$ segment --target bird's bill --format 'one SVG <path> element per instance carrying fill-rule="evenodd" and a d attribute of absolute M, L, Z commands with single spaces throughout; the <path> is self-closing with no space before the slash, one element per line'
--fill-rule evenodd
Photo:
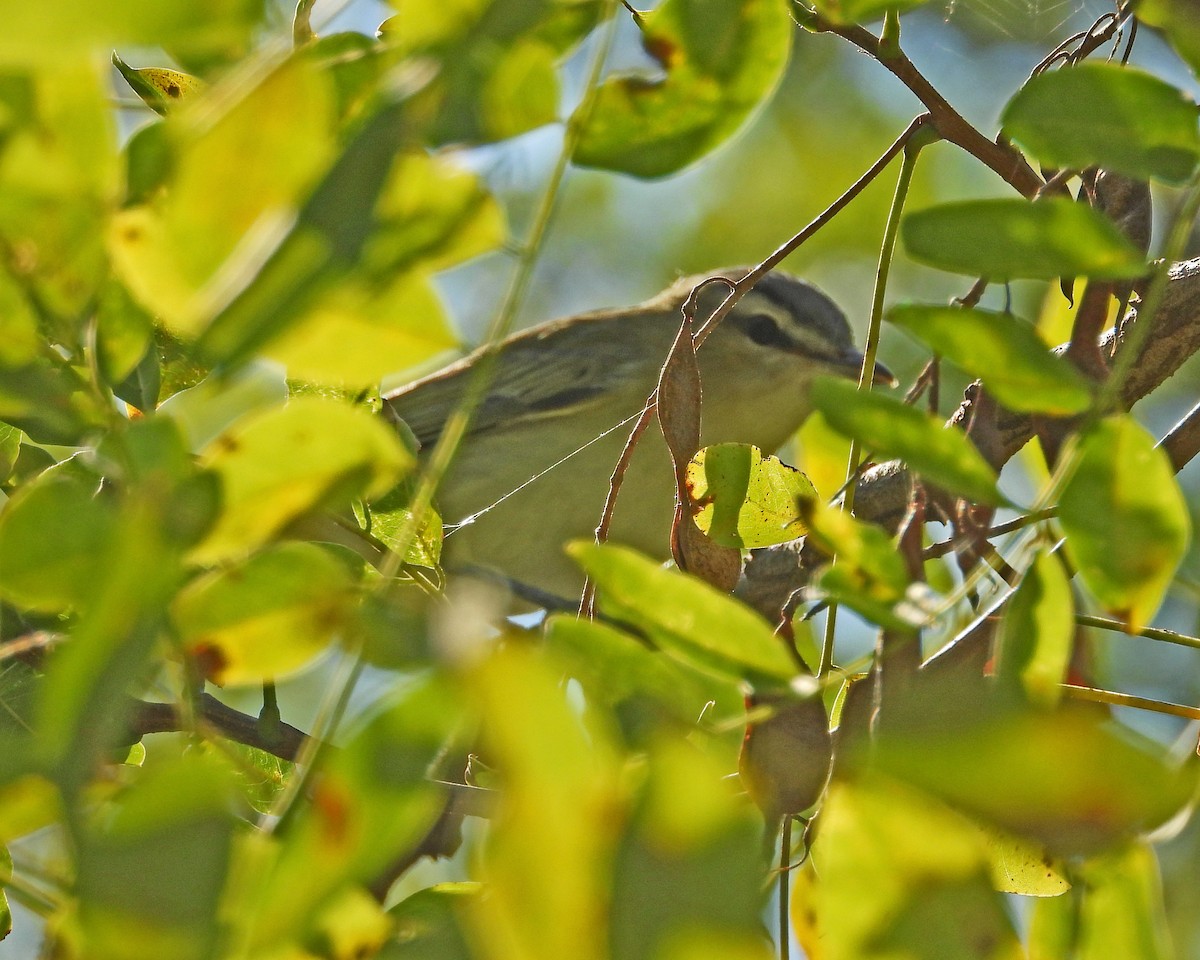
<path fill-rule="evenodd" d="M 880 362 L 876 362 L 872 376 L 872 383 L 875 385 L 882 385 L 892 387 L 896 386 L 899 382 L 897 377 L 890 370 L 890 369 Z"/>
<path fill-rule="evenodd" d="M 886 365 L 876 361 L 871 379 L 872 385 L 893 386 L 898 384 L 898 380 Z M 860 374 L 866 357 L 856 351 L 846 355 L 840 360 L 839 365 L 856 374 Z"/>

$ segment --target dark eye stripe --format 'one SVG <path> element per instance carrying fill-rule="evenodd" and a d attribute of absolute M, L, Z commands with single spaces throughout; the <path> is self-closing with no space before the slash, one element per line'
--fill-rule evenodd
<path fill-rule="evenodd" d="M 761 346 L 782 349 L 795 349 L 792 341 L 782 329 L 774 318 L 765 314 L 755 314 L 739 322 L 739 326 L 743 329 L 751 341 Z"/>

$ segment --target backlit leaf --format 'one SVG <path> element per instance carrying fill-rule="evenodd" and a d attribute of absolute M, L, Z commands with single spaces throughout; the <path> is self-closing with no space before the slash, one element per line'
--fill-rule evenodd
<path fill-rule="evenodd" d="M 730 138 L 768 98 L 779 82 L 788 59 L 794 25 L 782 0 L 668 0 L 643 17 L 643 46 L 660 65 L 664 75 L 617 74 L 604 82 L 573 159 L 580 164 L 651 178 L 671 174 L 696 161 Z"/>
<path fill-rule="evenodd" d="M 751 445 L 727 443 L 701 449 L 687 466 L 688 491 L 692 518 L 701 531 L 723 546 L 746 548 L 764 547 L 792 540 L 803 535 L 806 529 L 798 505 L 799 499 L 815 497 L 815 490 L 804 474 Z"/>
<path fill-rule="evenodd" d="M 1084 893 L 1079 911 L 1074 953 L 1081 960 L 1098 960 L 1117 955 L 1135 960 L 1157 960 L 1174 955 L 1164 902 L 1159 863 L 1153 847 L 1144 842 L 1135 842 L 1123 850 L 1084 862 L 1079 871 Z M 1037 930 L 1037 913 L 1031 937 Z"/>
<path fill-rule="evenodd" d="M 999 634 L 995 670 L 999 682 L 1023 690 L 1032 702 L 1044 706 L 1053 706 L 1058 702 L 1071 658 L 1075 633 L 1074 604 L 1069 581 L 1058 558 L 1042 550 L 1027 570 L 1014 594 L 1007 604 Z"/>
<path fill-rule="evenodd" d="M 864 761 L 891 776 L 905 780 L 967 812 L 1040 844 L 1056 855 L 1090 854 L 1117 846 L 1166 822 L 1189 800 L 1195 787 L 1195 772 L 1177 768 L 1163 747 L 1136 734 L 1089 707 L 1066 702 L 1055 711 L 1010 709 L 976 697 L 970 703 L 934 703 L 924 716 L 910 715 L 877 742 Z"/>
<path fill-rule="evenodd" d="M 1110 63 L 1086 62 L 1067 69 L 1046 71 L 1030 79 L 1006 105 L 1002 118 L 1004 131 L 1046 165 L 1078 169 L 1097 166 L 1141 179 L 1158 178 L 1170 183 L 1183 183 L 1190 175 L 1200 157 L 1200 138 L 1196 105 L 1181 90 L 1143 71 Z"/>
<path fill-rule="evenodd" d="M 807 927 L 815 917 L 825 960 L 867 960 L 901 956 L 933 960 L 950 957 L 966 960 L 1016 960 L 1023 955 L 1001 898 L 989 880 L 987 851 L 978 829 L 958 814 L 909 789 L 878 779 L 834 784 L 824 804 L 813 856 L 818 882 L 799 888 L 791 907 L 794 914 L 808 913 Z M 871 897 L 860 895 L 869 888 Z"/>
<path fill-rule="evenodd" d="M 922 5 L 928 0 L 814 0 L 813 7 L 825 18 L 835 23 L 846 24 L 865 23 L 879 18 L 889 11 L 902 12 Z"/>
<path fill-rule="evenodd" d="M 434 80 L 414 97 L 410 115 L 433 144 L 452 142 L 479 143 L 517 135 L 556 120 L 559 95 L 556 61 L 581 41 L 599 19 L 604 5 L 598 0 L 525 0 L 517 5 L 499 0 L 456 0 L 452 4 L 430 0 L 392 0 L 396 15 L 380 24 L 380 39 L 392 55 L 425 59 L 438 67 Z"/>

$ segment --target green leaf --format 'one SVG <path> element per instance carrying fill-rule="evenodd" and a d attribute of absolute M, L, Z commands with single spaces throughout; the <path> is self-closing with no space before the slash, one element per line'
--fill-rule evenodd
<path fill-rule="evenodd" d="M 100 7 L 81 0 L 60 0 L 37 11 L 21 7 L 13 10 L 0 41 L 0 62 L 56 67 L 66 62 L 85 60 L 100 51 L 106 56 L 113 47 L 124 45 L 168 48 L 176 60 L 206 62 L 240 56 L 247 51 L 257 29 L 261 28 L 266 6 L 261 0 L 173 0 L 148 7 L 137 0 L 115 0 Z"/>
<path fill-rule="evenodd" d="M 438 66 L 435 78 L 412 99 L 410 117 L 430 143 L 437 145 L 453 142 L 478 143 L 515 136 L 556 119 L 559 94 L 554 62 L 570 50 L 594 27 L 605 8 L 600 0 L 525 0 L 517 5 L 499 0 L 458 0 L 451 4 L 427 0 L 392 0 L 396 15 L 380 25 L 380 36 L 391 55 L 426 60 Z"/>
<path fill-rule="evenodd" d="M 371 290 L 350 281 L 337 285 L 313 309 L 309 315 L 266 346 L 264 353 L 284 364 L 292 378 L 318 384 L 359 387 L 375 386 L 386 374 L 400 374 L 454 347 L 457 341 L 450 330 L 441 304 L 425 276 L 401 273 L 384 289 Z"/>
<path fill-rule="evenodd" d="M 1200 72 L 1200 23 L 1197 19 L 1191 0 L 1140 0 L 1137 9 L 1137 16 L 1140 21 L 1159 29 L 1195 74 Z"/>
<path fill-rule="evenodd" d="M 689 505 L 693 520 L 702 532 L 721 545 L 740 548 L 764 547 L 792 540 L 804 534 L 805 527 L 798 505 L 801 498 L 814 498 L 817 492 L 806 476 L 798 470 L 748 444 L 728 443 L 702 448 L 687 466 Z"/>
<path fill-rule="evenodd" d="M 294 542 L 272 546 L 243 563 L 218 570 L 190 583 L 174 600 L 173 616 L 183 648 L 195 659 L 206 678 L 224 686 L 264 682 L 287 676 L 307 663 L 343 632 L 352 612 L 356 583 L 346 565 L 329 551 L 313 544 Z"/>
<path fill-rule="evenodd" d="M 610 76 L 602 85 L 573 159 L 578 163 L 647 178 L 669 175 L 705 156 L 740 129 L 776 88 L 789 58 L 793 26 L 786 3 L 779 0 L 668 0 L 645 16 L 641 25 L 645 50 L 658 62 L 666 76 L 654 78 L 641 73 Z"/>
<path fill-rule="evenodd" d="M 182 573 L 177 493 L 160 472 L 132 476 L 120 491 L 100 491 L 111 511 L 111 532 L 90 557 L 91 569 L 85 600 L 71 624 L 71 638 L 48 659 L 37 706 L 36 743 L 46 769 L 52 770 L 66 797 L 78 802 L 78 793 L 90 780 L 97 765 L 108 760 L 116 749 L 128 745 L 128 721 L 133 702 L 129 694 L 148 673 L 149 659 L 162 636 L 167 601 L 178 588 Z M 148 426 L 148 446 L 164 439 L 154 426 Z"/>
<path fill-rule="evenodd" d="M 230 864 L 236 821 L 232 811 L 233 792 L 229 770 L 215 757 L 191 750 L 181 756 L 145 766 L 133 786 L 97 816 L 78 839 L 77 894 L 79 898 L 79 920 L 90 957 L 106 960 L 167 955 L 185 960 L 205 960 L 214 954 L 221 928 L 217 913 Z"/>
<path fill-rule="evenodd" d="M 125 194 L 123 199 L 126 207 L 149 203 L 165 187 L 170 178 L 175 158 L 174 145 L 164 122 L 153 122 L 137 130 L 126 143 L 124 152 L 125 170 Z"/>
<path fill-rule="evenodd" d="M 1039 412 L 1059 416 L 1081 413 L 1090 406 L 1092 396 L 1089 384 L 1069 362 L 1050 352 L 1031 326 L 1010 314 L 963 308 L 905 305 L 892 308 L 886 317 L 889 321 L 920 338 L 935 352 L 951 360 L 973 377 L 982 378 L 989 391 L 1008 409 L 1020 412 Z"/>
<path fill-rule="evenodd" d="M 932 697 L 904 717 L 858 758 L 875 769 L 911 784 L 1008 831 L 1044 845 L 1053 855 L 1086 855 L 1117 846 L 1168 821 L 1190 799 L 1196 783 L 1195 770 L 1178 767 L 1163 747 L 1136 734 L 1088 706 L 1065 702 L 1055 711 L 1009 709 L 978 695 L 960 703 L 945 700 L 946 688 L 932 690 Z"/>
<path fill-rule="evenodd" d="M 21 431 L 15 427 L 0 421 L 0 485 L 4 484 L 9 478 L 15 469 L 21 446 Z"/>
<path fill-rule="evenodd" d="M 932 417 L 914 408 L 882 395 L 858 390 L 855 385 L 840 379 L 821 377 L 812 386 L 812 398 L 815 406 L 835 430 L 858 440 L 879 459 L 889 457 L 899 458 L 927 481 L 974 501 L 996 505 L 1005 502 L 997 488 L 995 473 L 964 433 L 955 429 L 948 429 Z"/>
<path fill-rule="evenodd" d="M 659 564 L 629 548 L 576 541 L 568 546 L 568 552 L 597 584 L 601 609 L 611 616 L 635 626 L 669 654 L 723 679 L 744 679 L 756 686 L 780 688 L 789 684 L 799 671 L 780 637 L 775 636 L 768 624 L 750 609 L 694 577 L 662 568 Z"/>
<path fill-rule="evenodd" d="M 27 364 L 9 367 L 0 364 L 0 418 L 23 431 L 31 441 L 42 444 L 72 446 L 82 444 L 88 436 L 104 423 L 107 412 L 98 403 L 95 392 L 71 365 L 57 356 L 49 344 L 45 344 L 46 356 Z"/>
<path fill-rule="evenodd" d="M 395 551 L 401 547 L 400 535 L 408 529 L 412 513 L 408 508 L 413 490 L 411 480 L 401 483 L 382 497 L 370 503 L 369 518 L 369 533 Z M 414 536 L 405 545 L 404 561 L 408 563 L 428 568 L 439 567 L 443 543 L 443 526 L 441 517 L 435 509 L 429 508 Z M 361 513 L 361 508 L 356 507 L 356 513 Z M 365 526 L 366 516 L 362 516 Z"/>
<path fill-rule="evenodd" d="M 1052 279 L 1061 276 L 1082 276 L 1100 279 L 1126 279 L 1141 276 L 1148 270 L 1144 259 L 1107 218 L 1087 206 L 1061 198 L 1046 198 L 1034 203 L 1018 199 L 971 200 L 945 204 L 906 215 L 900 230 L 906 250 L 914 259 L 940 269 L 1002 281 L 1019 278 Z"/>
<path fill-rule="evenodd" d="M 756 810 L 724 782 L 727 760 L 687 738 L 660 736 L 650 745 L 644 771 L 632 785 L 635 791 L 627 803 L 628 823 L 616 847 L 608 889 L 608 957 L 636 960 L 721 958 L 725 960 L 770 960 L 772 953 L 762 930 L 762 821 Z"/>
<path fill-rule="evenodd" d="M 243 942 L 248 955 L 267 956 L 285 943 L 303 942 L 324 924 L 323 909 L 353 886 L 375 882 L 400 859 L 412 855 L 442 812 L 446 797 L 428 778 L 443 750 L 458 748 L 452 733 L 468 721 L 462 691 L 427 670 L 406 683 L 338 743 L 339 750 L 326 754 L 307 794 L 289 813 L 288 828 L 270 848 L 260 843 L 246 852 L 260 854 L 260 862 L 245 862 L 233 876 L 228 902 L 252 904 L 254 909 L 238 912 L 246 927 Z"/>
<path fill-rule="evenodd" d="M 84 603 L 91 595 L 98 562 L 115 533 L 116 518 L 109 503 L 97 496 L 96 484 L 87 484 L 58 470 L 48 471 L 19 491 L 0 509 L 0 596 L 28 609 L 59 612 Z"/>
<path fill-rule="evenodd" d="M 477 903 L 479 930 L 504 930 L 514 957 L 600 960 L 609 954 L 600 946 L 606 942 L 607 916 L 595 906 L 611 896 L 611 857 L 619 818 L 609 817 L 620 799 L 619 759 L 601 725 L 584 725 L 561 683 L 559 671 L 530 647 L 505 646 L 477 666 L 464 682 L 479 715 L 488 719 L 482 728 L 483 748 L 503 777 L 502 800 L 479 853 L 479 874 L 489 892 Z M 532 837 L 537 837 L 538 855 L 530 857 Z"/>
<path fill-rule="evenodd" d="M 1001 895 L 991 888 L 987 850 L 977 827 L 955 812 L 906 787 L 875 778 L 834 784 L 823 805 L 820 828 L 812 854 L 820 882 L 806 899 L 799 895 L 792 905 L 794 914 L 806 913 L 815 918 L 823 954 L 832 960 L 883 960 L 888 957 L 955 958 L 962 960 L 1011 960 L 1022 955 Z"/>
<path fill-rule="evenodd" d="M 1087 62 L 1065 69 L 1044 72 L 1030 79 L 1007 104 L 1001 119 L 1004 132 L 1046 165 L 1076 169 L 1097 166 L 1140 179 L 1158 178 L 1169 183 L 1185 183 L 1200 158 L 1200 138 L 1196 105 L 1179 89 L 1147 73 L 1115 64 Z"/>
<path fill-rule="evenodd" d="M 1050 708 L 1058 703 L 1071 658 L 1075 633 L 1074 604 L 1069 581 L 1058 558 L 1043 550 L 1038 553 L 1006 607 L 999 633 L 994 669 L 1000 684 L 1023 690 L 1030 702 Z"/>
<path fill-rule="evenodd" d="M 221 479 L 225 506 L 215 528 L 193 554 L 194 562 L 211 563 L 240 556 L 268 540 L 290 521 L 320 506 L 345 503 L 354 497 L 386 491 L 415 461 L 388 426 L 365 410 L 314 397 L 292 398 L 287 406 L 239 421 L 208 448 L 201 461 Z"/>
<path fill-rule="evenodd" d="M 6 938 L 12 931 L 12 915 L 7 896 L 7 883 L 11 879 L 13 867 L 12 858 L 6 846 L 0 849 L 0 881 L 5 884 L 4 890 L 0 890 L 0 940 Z"/>
<path fill-rule="evenodd" d="M 819 500 L 811 499 L 801 503 L 809 530 L 809 542 L 836 561 L 821 572 L 815 585 L 826 597 L 847 606 L 876 623 L 896 630 L 911 631 L 928 623 L 934 596 L 925 585 L 911 583 L 905 563 L 889 534 L 880 527 L 859 521 L 836 507 L 826 507 Z"/>
<path fill-rule="evenodd" d="M 579 681 L 590 702 L 613 707 L 624 704 L 665 713 L 690 727 L 709 705 L 721 699 L 717 706 L 735 706 L 739 713 L 742 709 L 741 695 L 732 685 L 716 691 L 706 675 L 688 670 L 677 661 L 651 649 L 628 634 L 606 624 L 565 616 L 553 616 L 546 621 L 545 636 L 546 648 L 565 663 L 570 675 Z"/>
<path fill-rule="evenodd" d="M 153 331 L 153 318 L 138 306 L 120 284 L 111 281 L 101 290 L 97 313 L 97 359 L 101 373 L 108 384 L 115 385 L 120 384 L 133 373 L 150 350 L 157 367 L 157 352 L 154 348 Z M 153 410 L 157 397 L 157 383 L 154 392 L 147 397 L 149 408 L 138 405 L 141 410 Z"/>
<path fill-rule="evenodd" d="M 389 65 L 384 46 L 377 39 L 355 31 L 347 31 L 321 36 L 300 49 L 298 54 L 317 63 L 320 70 L 331 78 L 336 93 L 338 106 L 337 115 L 344 121 L 356 117 L 369 107 L 370 97 L 378 90 L 377 83 Z"/>
<path fill-rule="evenodd" d="M 1154 446 L 1153 438 L 1129 415 L 1106 418 L 1089 427 L 1077 440 L 1078 465 L 1060 495 L 1058 518 L 1067 537 L 1066 552 L 1090 591 L 1108 609 L 1135 629 L 1147 625 L 1157 611 L 1191 540 L 1191 525 L 1187 507 L 1166 453 Z"/>
<path fill-rule="evenodd" d="M 396 939 L 379 953 L 378 960 L 473 960 L 474 955 L 470 949 L 465 931 L 467 913 L 483 895 L 482 885 L 472 882 L 439 883 L 423 889 L 401 901 L 388 911 L 396 925 Z"/>

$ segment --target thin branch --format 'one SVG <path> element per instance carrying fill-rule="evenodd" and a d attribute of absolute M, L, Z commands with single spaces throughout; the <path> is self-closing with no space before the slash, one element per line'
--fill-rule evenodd
<path fill-rule="evenodd" d="M 1092 615 L 1079 614 L 1074 618 L 1077 624 L 1106 630 L 1132 636 L 1167 642 L 1195 649 L 1200 649 L 1200 638 L 1194 637 L 1162 628 L 1146 627 L 1135 631 L 1122 622 Z"/>
<path fill-rule="evenodd" d="M 1058 512 L 1054 509 L 1047 509 L 1026 514 L 1007 522 L 990 527 L 977 539 L 988 540 L 1014 532 L 1031 524 L 1053 518 Z M 964 537 L 953 537 L 931 545 L 924 550 L 923 557 L 927 560 L 941 557 L 958 549 L 964 542 Z"/>
<path fill-rule="evenodd" d="M 1200 720 L 1200 708 L 1089 687 L 1070 684 L 1063 684 L 1063 691 L 1074 699 L 1140 709 L 1152 712 L 1179 717 L 1190 720 Z"/>
<path fill-rule="evenodd" d="M 1200 403 L 1196 404 L 1179 422 L 1175 424 L 1159 444 L 1166 452 L 1176 473 L 1182 470 L 1200 451 Z"/>
<path fill-rule="evenodd" d="M 282 759 L 294 762 L 309 739 L 304 732 L 281 720 L 269 736 L 265 736 L 257 718 L 240 712 L 208 694 L 203 694 L 197 700 L 199 721 L 230 740 L 262 750 Z M 134 741 L 150 733 L 176 732 L 191 729 L 185 722 L 178 705 L 168 703 L 136 701 L 130 725 L 130 735 Z"/>
<path fill-rule="evenodd" d="M 990 168 L 1022 195 L 1032 199 L 1043 186 L 1043 181 L 1023 157 L 1011 146 L 989 139 L 962 117 L 920 72 L 901 50 L 881 50 L 881 40 L 863 27 L 855 25 L 838 25 L 816 17 L 816 29 L 837 35 L 858 47 L 896 76 L 926 107 L 940 136 L 960 147 Z"/>

